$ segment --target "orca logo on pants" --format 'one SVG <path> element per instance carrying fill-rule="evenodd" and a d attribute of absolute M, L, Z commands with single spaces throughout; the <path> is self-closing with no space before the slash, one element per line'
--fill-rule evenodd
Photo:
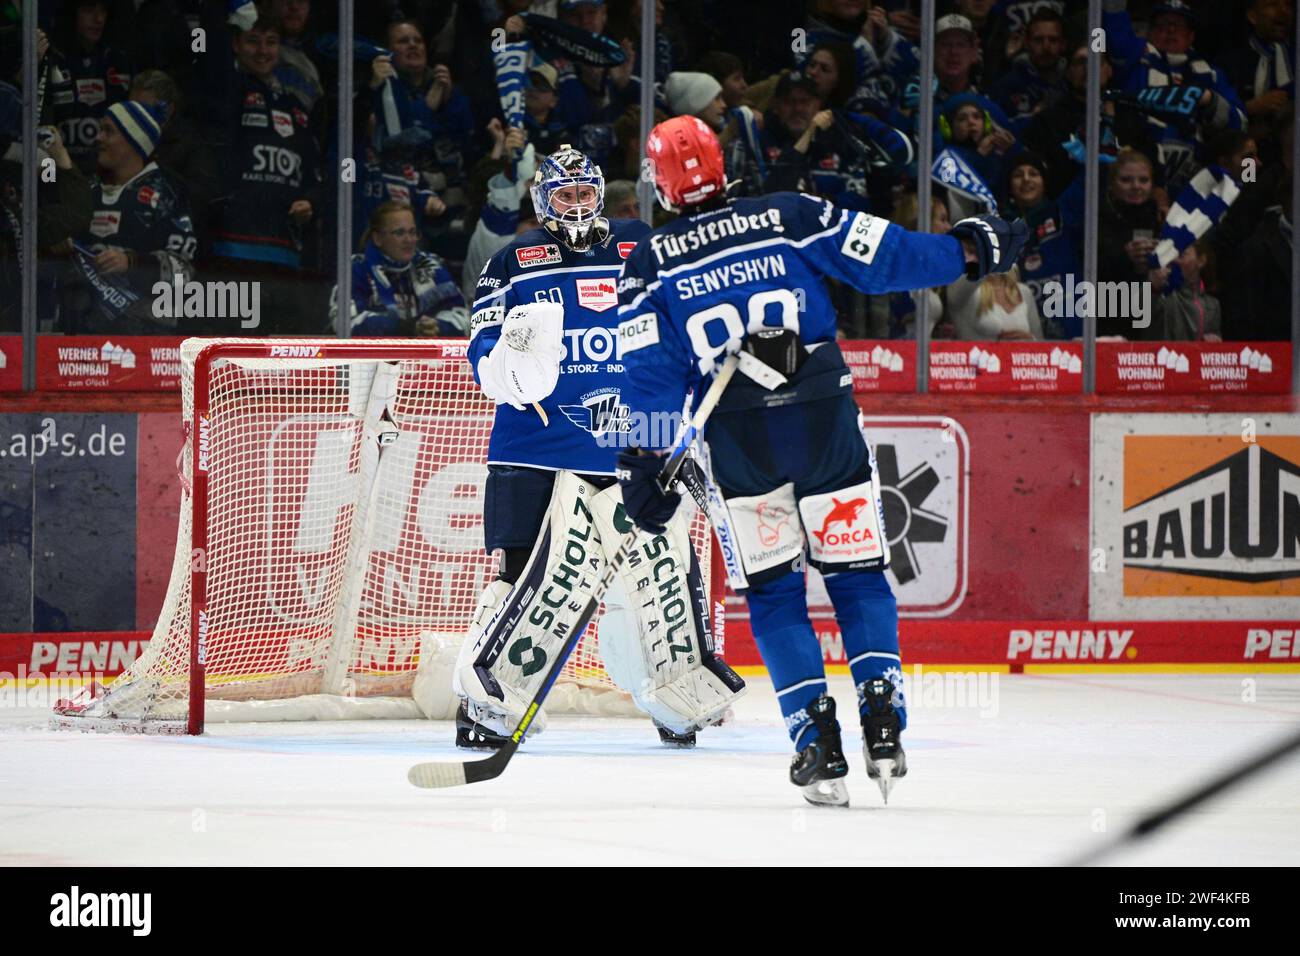
<path fill-rule="evenodd" d="M 534 647 L 530 639 L 526 636 L 518 639 L 510 646 L 507 656 L 510 662 L 521 669 L 522 676 L 528 677 L 540 671 L 545 665 L 547 661 L 547 653 L 539 647 Z M 527 660 L 523 656 L 531 651 Z"/>

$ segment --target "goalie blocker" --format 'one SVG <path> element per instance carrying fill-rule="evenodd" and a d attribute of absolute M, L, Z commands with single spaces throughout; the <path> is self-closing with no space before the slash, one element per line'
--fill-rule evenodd
<path fill-rule="evenodd" d="M 485 590 L 454 672 L 454 690 L 465 699 L 469 718 L 494 734 L 507 735 L 512 731 L 543 680 L 550 662 L 563 646 L 607 564 L 633 523 L 624 514 L 619 486 L 602 488 L 570 472 L 558 471 L 539 536 L 522 569 L 506 568 L 514 584 L 499 579 Z M 686 735 L 720 720 L 744 688 L 744 683 L 715 653 L 709 613 L 710 601 L 691 542 L 686 518 L 678 513 L 661 535 L 642 532 L 609 593 L 597 634 L 599 653 L 612 680 L 632 696 L 639 708 L 675 734 Z M 545 725 L 535 719 L 533 733 Z"/>

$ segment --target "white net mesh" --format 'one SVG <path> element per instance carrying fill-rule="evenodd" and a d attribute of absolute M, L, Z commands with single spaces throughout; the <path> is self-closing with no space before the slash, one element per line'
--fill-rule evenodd
<path fill-rule="evenodd" d="M 189 440 L 206 444 L 208 495 L 206 534 L 193 512 L 190 445 L 182 456 L 184 493 L 170 588 L 150 645 L 88 715 L 132 719 L 184 720 L 189 708 L 192 562 L 206 561 L 207 609 L 202 622 L 207 720 L 315 716 L 419 716 L 409 697 L 422 646 L 456 647 L 463 640 L 480 593 L 495 572 L 495 560 L 483 552 L 483 491 L 493 407 L 473 383 L 463 341 L 388 341 L 381 344 L 404 351 L 400 363 L 365 359 L 362 345 L 351 355 L 338 340 L 290 340 L 225 340 L 261 350 L 258 358 L 215 357 L 209 366 L 207 414 L 196 420 L 195 358 L 212 340 L 187 340 L 182 347 L 182 390 Z M 547 707 L 628 713 L 631 702 L 609 681 L 596 650 L 593 624 L 569 661 Z M 309 713 L 264 702 L 310 699 L 308 694 L 373 703 L 369 711 L 317 709 Z M 706 521 L 697 513 L 692 530 L 702 571 L 709 576 L 711 538 Z M 327 345 L 330 359 L 304 357 Z M 378 433 L 394 429 L 392 443 L 380 444 Z"/>

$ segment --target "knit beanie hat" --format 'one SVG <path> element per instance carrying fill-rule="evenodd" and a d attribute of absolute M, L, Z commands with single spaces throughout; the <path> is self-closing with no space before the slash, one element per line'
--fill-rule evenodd
<path fill-rule="evenodd" d="M 151 105 L 129 100 L 116 103 L 108 108 L 107 115 L 142 158 L 147 161 L 156 148 L 161 137 L 165 114 L 164 104 Z"/>
<path fill-rule="evenodd" d="M 706 73 L 694 72 L 674 72 L 669 75 L 664 85 L 664 93 L 670 108 L 674 115 L 694 115 L 709 105 L 721 92 L 722 88 L 718 80 Z"/>

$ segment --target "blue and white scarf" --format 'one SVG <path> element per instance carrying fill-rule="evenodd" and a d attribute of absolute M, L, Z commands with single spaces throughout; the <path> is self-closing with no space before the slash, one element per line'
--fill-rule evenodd
<path fill-rule="evenodd" d="M 493 56 L 500 102 L 507 127 L 523 127 L 525 110 L 524 92 L 527 82 L 527 75 L 532 49 L 529 41 L 523 40 L 504 44 Z"/>
<path fill-rule="evenodd" d="M 1240 193 L 1240 188 L 1226 169 L 1215 165 L 1210 165 L 1198 172 L 1180 191 L 1170 209 L 1156 246 L 1149 258 L 1152 268 L 1169 268 L 1169 276 L 1164 291 L 1166 295 L 1182 285 L 1183 277 L 1176 261 L 1185 249 L 1192 245 L 1218 223 Z"/>
<path fill-rule="evenodd" d="M 991 190 L 983 180 L 956 152 L 949 148 L 944 148 L 935 159 L 932 166 L 932 178 L 952 191 L 984 204 L 989 212 L 997 212 L 997 203 Z"/>

